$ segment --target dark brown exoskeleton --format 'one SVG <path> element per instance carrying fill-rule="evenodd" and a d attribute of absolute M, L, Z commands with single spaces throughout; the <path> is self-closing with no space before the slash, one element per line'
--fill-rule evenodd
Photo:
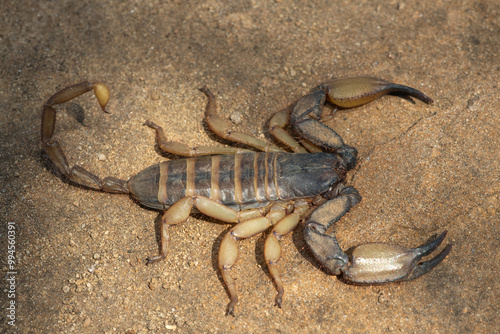
<path fill-rule="evenodd" d="M 248 135 L 231 130 L 229 122 L 216 114 L 216 99 L 208 89 L 201 89 L 208 97 L 206 121 L 213 132 L 223 138 L 255 148 L 263 152 L 231 147 L 189 147 L 185 144 L 168 141 L 161 127 L 149 121 L 144 124 L 156 130 L 157 145 L 162 151 L 191 158 L 168 161 L 149 167 L 126 181 L 111 177 L 101 178 L 78 166 L 70 167 L 60 145 L 53 137 L 56 115 L 54 105 L 66 102 L 93 89 L 104 112 L 110 93 L 104 84 L 84 82 L 62 89 L 49 98 L 43 108 L 41 131 L 43 147 L 56 168 L 72 182 L 87 187 L 113 193 L 126 193 L 145 206 L 163 211 L 160 254 L 147 259 L 152 262 L 165 258 L 168 248 L 169 226 L 185 221 L 193 210 L 219 220 L 236 224 L 222 240 L 218 258 L 219 266 L 231 299 L 226 312 L 233 315 L 237 299 L 236 285 L 230 273 L 238 257 L 237 241 L 256 235 L 272 228 L 265 242 L 264 256 L 278 293 L 275 299 L 276 306 L 281 307 L 284 290 L 280 274 L 276 266 L 281 254 L 279 239 L 289 233 L 304 219 L 304 239 L 319 263 L 331 274 L 342 275 L 346 282 L 365 284 L 381 283 L 414 279 L 428 272 L 443 260 L 451 249 L 451 244 L 431 260 L 420 262 L 421 258 L 433 252 L 444 240 L 446 231 L 429 243 L 416 248 L 408 248 L 382 243 L 370 243 L 355 247 L 349 257 L 340 249 L 334 234 L 327 234 L 327 229 L 362 199 L 356 189 L 344 185 L 345 174 L 356 165 L 357 150 L 347 145 L 336 132 L 320 122 L 326 100 L 341 108 L 349 108 L 365 104 L 385 94 L 392 93 L 414 97 L 426 103 L 433 103 L 431 99 L 419 91 L 409 87 L 392 83 L 370 76 L 360 76 L 333 79 L 321 85 L 310 94 L 300 99 L 292 110 L 279 112 L 270 120 L 270 131 L 278 141 L 290 149 L 292 153 Z M 283 129 L 288 125 L 302 138 L 299 142 Z"/>

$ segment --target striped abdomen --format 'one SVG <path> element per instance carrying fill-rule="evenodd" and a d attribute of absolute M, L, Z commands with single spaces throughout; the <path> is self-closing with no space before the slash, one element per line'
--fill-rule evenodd
<path fill-rule="evenodd" d="M 237 210 L 263 206 L 270 202 L 312 197 L 326 191 L 333 185 L 339 182 L 340 176 L 335 168 L 339 164 L 338 159 L 335 155 L 323 153 L 311 154 L 269 153 L 250 153 L 246 154 L 207 156 L 195 158 L 173 160 L 154 165 L 142 171 L 128 181 L 131 194 L 144 205 L 152 208 L 165 209 L 183 197 L 199 195 L 209 197 Z"/>

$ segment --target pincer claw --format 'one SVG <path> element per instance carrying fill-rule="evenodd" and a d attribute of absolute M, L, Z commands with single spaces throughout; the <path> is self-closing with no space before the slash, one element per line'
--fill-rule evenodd
<path fill-rule="evenodd" d="M 432 253 L 443 241 L 448 231 L 444 231 L 439 237 L 428 243 L 416 248 L 407 248 L 392 244 L 378 243 L 371 243 L 358 246 L 353 249 L 350 258 L 350 264 L 342 269 L 343 277 L 345 281 L 357 284 L 371 284 L 410 280 L 415 279 L 428 272 L 441 262 L 448 255 L 452 247 L 450 243 L 444 250 L 431 260 L 420 263 L 421 258 Z"/>
<path fill-rule="evenodd" d="M 452 250 L 452 245 L 448 244 L 438 255 L 431 259 L 417 264 L 414 268 L 410 275 L 409 275 L 403 280 L 410 280 L 415 279 L 430 271 L 442 261 L 448 254 Z M 441 244 L 445 237 L 448 231 L 444 231 L 442 234 L 433 241 L 427 244 L 420 247 L 422 250 L 426 248 L 428 249 L 427 252 L 423 253 L 420 258 L 430 254 Z"/>
<path fill-rule="evenodd" d="M 420 91 L 411 87 L 394 83 L 372 76 L 356 76 L 354 77 L 346 77 L 333 79 L 324 83 L 322 87 L 328 90 L 327 99 L 329 102 L 342 108 L 350 108 L 368 103 L 386 94 L 391 94 L 400 95 L 404 97 L 414 97 L 426 103 L 433 103 L 433 100 Z"/>

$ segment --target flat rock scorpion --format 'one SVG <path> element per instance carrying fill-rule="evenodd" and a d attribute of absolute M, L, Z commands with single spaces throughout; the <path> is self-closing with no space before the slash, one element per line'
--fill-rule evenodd
<path fill-rule="evenodd" d="M 370 243 L 357 246 L 347 255 L 339 246 L 335 235 L 326 230 L 362 199 L 355 187 L 344 186 L 345 174 L 356 165 L 357 152 L 355 148 L 347 145 L 334 130 L 320 122 L 326 100 L 339 108 L 349 108 L 362 105 L 389 93 L 432 103 L 432 99 L 414 88 L 393 83 L 371 76 L 356 76 L 333 79 L 324 83 L 298 101 L 292 109 L 276 113 L 270 120 L 269 131 L 281 145 L 279 146 L 231 129 L 229 121 L 217 115 L 216 98 L 207 88 L 200 89 L 208 98 L 205 122 L 215 134 L 227 140 L 242 144 L 247 148 L 202 146 L 191 148 L 181 143 L 168 141 L 161 127 L 149 121 L 143 124 L 155 129 L 157 146 L 163 151 L 188 158 L 163 162 L 145 169 L 127 181 L 112 177 L 101 178 L 78 166 L 70 166 L 60 145 L 53 137 L 56 120 L 55 105 L 66 102 L 93 90 L 103 111 L 109 99 L 109 90 L 104 84 L 85 81 L 65 88 L 52 95 L 43 106 L 41 136 L 43 148 L 55 167 L 71 182 L 86 187 L 112 193 L 130 194 L 132 198 L 147 207 L 163 211 L 160 253 L 147 259 L 151 263 L 165 258 L 168 250 L 170 227 L 186 220 L 191 212 L 200 212 L 221 221 L 236 224 L 223 238 L 218 255 L 218 264 L 230 297 L 226 313 L 233 315 L 238 300 L 235 282 L 230 273 L 238 258 L 237 241 L 254 236 L 272 228 L 264 243 L 264 257 L 277 291 L 274 304 L 281 308 L 284 289 L 281 276 L 276 265 L 281 256 L 280 239 L 303 221 L 305 242 L 315 258 L 328 274 L 341 275 L 343 281 L 358 284 L 376 284 L 414 279 L 428 272 L 442 261 L 451 250 L 451 245 L 446 246 L 437 256 L 421 263 L 421 258 L 432 253 L 444 240 L 446 231 L 426 244 L 416 248 L 409 248 L 383 243 Z M 291 127 L 293 135 L 284 130 Z"/>

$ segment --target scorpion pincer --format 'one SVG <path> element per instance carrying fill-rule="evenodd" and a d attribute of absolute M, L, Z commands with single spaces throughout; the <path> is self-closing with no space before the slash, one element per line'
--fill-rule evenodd
<path fill-rule="evenodd" d="M 199 212 L 225 222 L 236 224 L 224 237 L 220 246 L 218 258 L 219 267 L 230 297 L 227 313 L 233 315 L 238 300 L 235 282 L 230 273 L 238 258 L 237 241 L 259 234 L 271 228 L 264 245 L 264 257 L 277 290 L 275 304 L 281 308 L 284 289 L 281 277 L 276 265 L 281 255 L 280 239 L 304 220 L 304 239 L 315 258 L 329 274 L 340 275 L 345 282 L 368 284 L 412 280 L 428 272 L 442 261 L 452 249 L 450 244 L 434 258 L 421 263 L 421 258 L 433 252 L 443 241 L 447 231 L 428 243 L 416 248 L 406 248 L 386 243 L 372 243 L 356 246 L 348 256 L 339 246 L 335 235 L 326 231 L 351 208 L 361 201 L 361 197 L 355 188 L 344 185 L 345 174 L 356 165 L 357 152 L 355 148 L 348 146 L 334 130 L 320 122 L 326 100 L 341 108 L 351 108 L 367 103 L 386 94 L 392 94 L 413 97 L 427 103 L 433 103 L 431 99 L 418 90 L 370 76 L 358 76 L 333 79 L 324 83 L 298 101 L 292 110 L 280 111 L 270 119 L 270 132 L 282 145 L 278 146 L 231 129 L 229 122 L 216 114 L 216 97 L 206 88 L 201 89 L 208 99 L 205 120 L 211 130 L 220 137 L 260 151 L 231 147 L 217 147 L 201 146 L 192 148 L 182 143 L 168 141 L 161 127 L 149 121 L 144 124 L 156 130 L 156 142 L 160 150 L 187 158 L 163 162 L 145 169 L 127 181 L 112 177 L 101 178 L 78 166 L 70 167 L 61 146 L 53 137 L 56 117 L 55 105 L 69 101 L 93 89 L 103 111 L 109 99 L 109 89 L 102 83 L 82 82 L 62 89 L 49 98 L 43 107 L 41 133 L 43 148 L 54 165 L 69 181 L 82 186 L 112 193 L 129 194 L 142 205 L 163 211 L 160 253 L 147 259 L 149 263 L 164 259 L 167 253 L 170 227 L 186 220 L 192 211 Z M 284 130 L 290 126 L 294 136 Z"/>

